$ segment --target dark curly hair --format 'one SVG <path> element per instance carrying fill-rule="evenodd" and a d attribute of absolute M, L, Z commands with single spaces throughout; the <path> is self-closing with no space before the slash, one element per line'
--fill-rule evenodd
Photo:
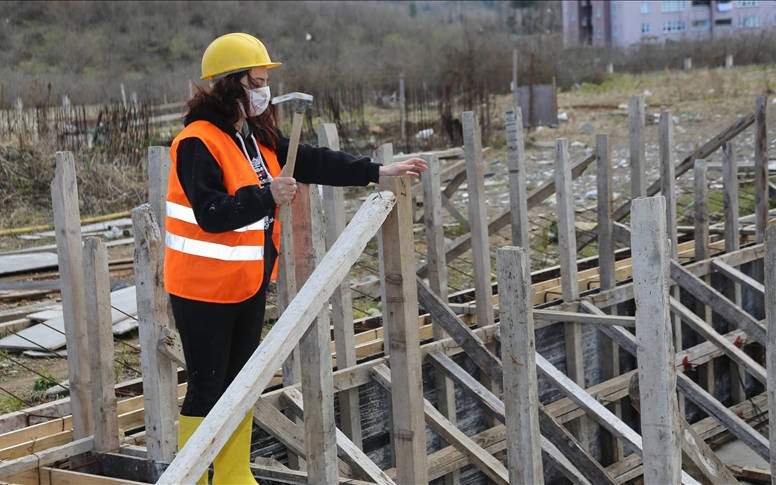
<path fill-rule="evenodd" d="M 239 79 L 248 72 L 243 71 L 230 74 L 220 79 L 210 88 L 197 87 L 197 93 L 188 101 L 186 117 L 205 112 L 212 112 L 217 114 L 230 124 L 235 123 L 240 118 L 239 105 L 248 106 L 249 102 L 247 93 Z M 278 143 L 278 133 L 276 113 L 276 107 L 270 104 L 264 113 L 256 117 L 250 117 L 246 120 L 251 124 L 252 130 L 260 144 L 277 151 Z"/>

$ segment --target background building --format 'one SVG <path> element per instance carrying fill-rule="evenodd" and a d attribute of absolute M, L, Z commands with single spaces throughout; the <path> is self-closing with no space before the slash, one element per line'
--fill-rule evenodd
<path fill-rule="evenodd" d="M 563 0 L 562 5 L 564 40 L 564 46 L 585 45 L 594 45 L 622 47 L 641 42 L 663 43 L 667 40 L 698 39 L 711 39 L 726 35 L 776 27 L 776 0 L 734 0 L 730 1 L 708 0 L 655 0 L 647 1 L 625 0 Z"/>

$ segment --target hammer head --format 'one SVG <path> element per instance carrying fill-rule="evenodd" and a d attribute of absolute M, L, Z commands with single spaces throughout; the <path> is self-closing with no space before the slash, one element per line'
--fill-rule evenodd
<path fill-rule="evenodd" d="M 289 93 L 272 98 L 272 104 L 276 105 L 287 102 L 293 102 L 294 111 L 301 113 L 308 107 L 312 105 L 313 96 L 309 94 L 298 92 L 292 92 L 294 93 Z"/>

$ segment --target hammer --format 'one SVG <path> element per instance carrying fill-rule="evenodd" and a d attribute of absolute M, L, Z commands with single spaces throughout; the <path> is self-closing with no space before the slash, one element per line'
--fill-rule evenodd
<path fill-rule="evenodd" d="M 294 92 L 285 94 L 272 98 L 272 104 L 277 105 L 287 102 L 293 102 L 293 107 L 294 111 L 286 162 L 281 174 L 286 176 L 293 177 L 298 146 L 299 145 L 305 109 L 312 105 L 313 96 L 309 94 L 298 92 Z"/>

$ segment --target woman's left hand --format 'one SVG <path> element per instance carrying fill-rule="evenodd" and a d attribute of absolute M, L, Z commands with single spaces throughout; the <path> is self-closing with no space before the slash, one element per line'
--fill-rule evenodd
<path fill-rule="evenodd" d="M 409 176 L 418 177 L 420 172 L 426 172 L 428 164 L 424 159 L 418 158 L 412 158 L 404 161 L 381 166 L 379 169 L 379 176 Z"/>

